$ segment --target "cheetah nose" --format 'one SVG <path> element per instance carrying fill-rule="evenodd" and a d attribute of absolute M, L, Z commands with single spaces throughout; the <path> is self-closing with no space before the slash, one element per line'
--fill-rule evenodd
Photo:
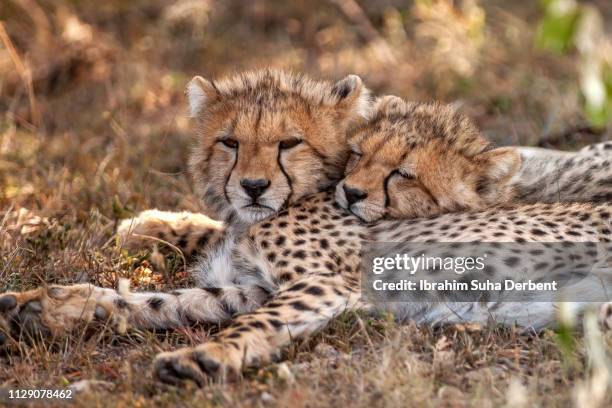
<path fill-rule="evenodd" d="M 259 198 L 269 186 L 271 184 L 269 180 L 265 179 L 241 179 L 240 184 L 246 192 L 253 200 L 257 200 L 258 196 Z"/>
<path fill-rule="evenodd" d="M 343 187 L 347 201 L 349 206 L 353 204 L 366 198 L 368 194 L 365 192 L 361 190 L 356 188 L 350 187 L 345 184 Z"/>

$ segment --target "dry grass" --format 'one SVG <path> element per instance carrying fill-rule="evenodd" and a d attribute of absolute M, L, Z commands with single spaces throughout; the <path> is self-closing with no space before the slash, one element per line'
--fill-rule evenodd
<path fill-rule="evenodd" d="M 30 288 L 43 283 L 70 283 L 81 281 L 113 286 L 119 277 L 129 277 L 142 288 L 159 289 L 185 284 L 182 263 L 178 256 L 167 256 L 164 268 L 146 263 L 147 253 L 129 254 L 116 247 L 112 235 L 118 219 L 146 208 L 202 210 L 184 168 L 190 141 L 182 90 L 186 80 L 195 73 L 211 76 L 271 64 L 334 79 L 355 71 L 377 92 L 398 94 L 413 99 L 455 101 L 476 120 L 489 137 L 502 144 L 526 144 L 572 148 L 611 137 L 610 130 L 595 131 L 586 124 L 581 113 L 576 80 L 576 60 L 571 56 L 552 56 L 531 47 L 538 10 L 534 1 L 486 1 L 486 7 L 468 6 L 461 10 L 440 3 L 433 9 L 399 1 L 362 2 L 355 16 L 343 1 L 288 2 L 262 1 L 93 1 L 9 0 L 0 7 L 0 21 L 6 32 L 0 43 L 0 290 Z M 150 378 L 150 359 L 158 352 L 205 339 L 207 329 L 167 333 L 133 333 L 126 337 L 76 335 L 27 347 L 0 358 L 0 387 L 66 386 L 84 378 L 106 381 L 113 385 L 78 397 L 80 405 L 230 405 L 363 406 L 570 405 L 582 380 L 592 376 L 581 335 L 571 339 L 572 347 L 559 347 L 559 334 L 520 335 L 509 329 L 459 327 L 436 330 L 350 314 L 313 339 L 288 349 L 285 363 L 248 373 L 236 384 L 212 384 L 204 390 L 169 388 Z M 599 3 L 607 22 L 612 21 L 606 0 Z"/>

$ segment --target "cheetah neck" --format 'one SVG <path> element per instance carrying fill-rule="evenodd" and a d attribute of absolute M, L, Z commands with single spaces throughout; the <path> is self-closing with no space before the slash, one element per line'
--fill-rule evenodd
<path fill-rule="evenodd" d="M 599 180 L 611 179 L 612 173 L 609 168 L 609 161 L 610 157 L 591 154 L 585 151 L 569 152 L 527 147 L 518 147 L 523 162 L 520 169 L 509 183 L 507 201 L 514 202 L 531 203 L 540 202 L 547 203 L 577 201 L 601 201 L 597 198 L 608 196 L 612 190 L 612 186 Z"/>

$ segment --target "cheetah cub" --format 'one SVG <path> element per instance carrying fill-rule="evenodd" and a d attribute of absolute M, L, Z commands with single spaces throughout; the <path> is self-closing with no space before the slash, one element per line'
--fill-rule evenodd
<path fill-rule="evenodd" d="M 553 150 L 522 147 L 493 148 L 467 117 L 456 112 L 447 104 L 406 102 L 395 96 L 385 96 L 376 102 L 371 119 L 354 130 L 349 138 L 352 150 L 346 177 L 336 188 L 336 197 L 339 204 L 367 222 L 384 218 L 410 218 L 466 210 L 484 209 L 495 205 L 566 202 L 612 202 L 612 141 L 590 146 L 576 152 L 562 152 Z"/>

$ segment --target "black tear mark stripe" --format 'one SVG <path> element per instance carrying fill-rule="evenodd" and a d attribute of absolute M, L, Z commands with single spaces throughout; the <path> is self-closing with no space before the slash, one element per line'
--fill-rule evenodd
<path fill-rule="evenodd" d="M 228 203 L 231 203 L 230 199 L 227 192 L 227 186 L 231 177 L 233 173 L 233 171 L 237 163 L 238 159 L 239 149 L 239 145 L 235 148 L 234 153 L 234 160 L 232 164 L 232 166 L 226 178 L 224 185 L 224 194 L 225 198 Z"/>
<path fill-rule="evenodd" d="M 392 172 L 385 178 L 385 179 L 383 183 L 384 192 L 385 196 L 385 208 L 387 208 L 390 204 L 390 199 L 388 189 L 388 184 L 390 180 L 390 179 L 395 175 L 400 173 L 396 170 Z"/>
<path fill-rule="evenodd" d="M 226 178 L 223 189 L 225 198 L 228 203 L 231 203 L 227 191 L 227 186 L 231 177 L 238 160 L 239 150 L 239 143 L 234 150 L 234 160 L 232 164 L 231 168 Z M 237 124 L 238 119 L 239 118 L 235 117 L 226 133 L 233 133 L 235 128 Z"/>
<path fill-rule="evenodd" d="M 385 179 L 383 185 L 384 185 L 385 203 L 385 207 L 388 207 L 390 203 L 390 198 L 388 190 L 388 185 L 389 181 L 393 176 L 397 175 L 401 176 L 398 170 L 395 170 L 389 174 Z M 419 184 L 423 191 L 429 196 L 436 206 L 439 206 L 438 200 L 436 198 L 426 186 L 419 182 Z"/>
<path fill-rule="evenodd" d="M 277 162 L 280 169 L 282 173 L 286 179 L 290 190 L 281 208 L 286 208 L 293 194 L 293 185 L 292 180 L 286 171 L 282 164 L 281 159 L 281 150 L 279 147 L 277 155 Z"/>

